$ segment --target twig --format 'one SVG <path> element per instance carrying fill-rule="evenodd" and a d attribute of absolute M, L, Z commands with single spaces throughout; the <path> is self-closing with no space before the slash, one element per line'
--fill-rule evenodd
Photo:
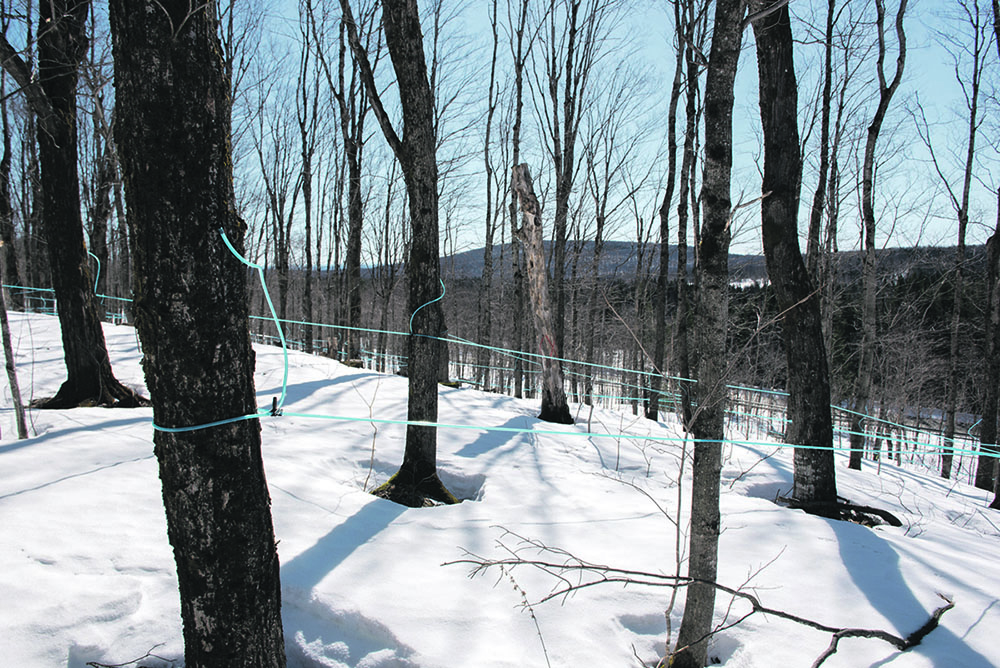
<path fill-rule="evenodd" d="M 844 628 L 828 625 L 781 610 L 763 605 L 756 595 L 715 582 L 691 577 L 639 571 L 589 563 L 561 549 L 548 547 L 538 541 L 525 538 L 506 529 L 504 535 L 517 537 L 523 546 L 513 549 L 500 542 L 501 547 L 512 556 L 506 559 L 487 559 L 468 552 L 470 558 L 448 562 L 442 565 L 467 564 L 473 566 L 470 578 L 496 567 L 508 572 L 519 566 L 529 566 L 555 578 L 557 583 L 550 592 L 529 605 L 537 605 L 556 598 L 566 598 L 572 593 L 597 585 L 610 583 L 677 588 L 698 584 L 708 585 L 735 598 L 739 598 L 751 603 L 751 611 L 726 628 L 731 628 L 757 612 L 793 622 L 823 632 L 833 634 L 830 645 L 811 667 L 817 668 L 830 656 L 836 652 L 840 638 L 861 637 L 879 639 L 892 645 L 902 652 L 917 645 L 938 626 L 941 616 L 955 605 L 952 599 L 942 594 L 937 594 L 947 603 L 937 609 L 923 626 L 904 638 L 879 629 Z M 518 554 L 525 549 L 565 557 L 562 562 L 558 562 L 523 558 Z M 575 574 L 575 582 L 571 581 L 569 574 Z"/>
<path fill-rule="evenodd" d="M 501 572 L 508 578 L 516 592 L 521 596 L 523 608 L 526 608 L 535 626 L 547 667 L 551 668 L 551 664 L 547 652 L 542 632 L 537 618 L 535 614 L 534 609 L 528 601 L 526 592 L 520 586 L 515 579 L 510 571 L 501 567 Z"/>
<path fill-rule="evenodd" d="M 86 665 L 92 668 L 123 668 L 127 666 L 135 665 L 147 658 L 151 658 L 166 662 L 172 665 L 176 664 L 175 660 L 167 659 L 152 653 L 165 643 L 159 643 L 151 648 L 146 654 L 136 659 L 126 662 L 118 664 L 105 664 L 94 661 L 88 662 Z"/>

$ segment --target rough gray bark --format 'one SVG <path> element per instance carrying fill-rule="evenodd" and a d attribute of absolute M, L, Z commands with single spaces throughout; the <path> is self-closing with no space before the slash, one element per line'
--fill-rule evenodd
<path fill-rule="evenodd" d="M 512 167 L 512 190 L 518 197 L 524 222 L 518 233 L 518 239 L 524 247 L 527 267 L 529 289 L 538 344 L 541 355 L 542 397 L 539 419 L 562 424 L 572 424 L 573 420 L 569 410 L 563 384 L 563 375 L 558 353 L 549 301 L 545 260 L 542 237 L 541 209 L 533 190 L 531 177 L 526 163 Z"/>
<path fill-rule="evenodd" d="M 794 452 L 794 498 L 801 503 L 828 503 L 837 501 L 829 378 L 820 311 L 819 291 L 815 289 L 800 252 L 797 233 L 798 187 L 802 169 L 797 122 L 797 88 L 793 58 L 793 40 L 788 6 L 784 5 L 753 22 L 758 64 L 760 110 L 764 139 L 764 168 L 762 186 L 762 237 L 768 276 L 774 288 L 780 310 L 787 365 L 788 419 L 786 442 L 798 446 Z M 752 0 L 751 11 L 762 12 L 774 8 L 781 0 Z"/>
<path fill-rule="evenodd" d="M 885 38 L 885 0 L 876 0 L 878 39 L 878 55 L 876 68 L 880 96 L 873 119 L 868 128 L 862 168 L 862 214 L 864 234 L 862 280 L 863 284 L 861 360 L 858 369 L 855 385 L 854 409 L 856 413 L 864 413 L 870 394 L 877 334 L 876 327 L 876 291 L 877 287 L 875 239 L 876 223 L 874 208 L 875 154 L 878 138 L 890 103 L 901 81 L 905 65 L 906 53 L 906 40 L 903 21 L 908 0 L 900 0 L 895 21 L 898 48 L 895 73 L 892 80 L 887 82 L 884 67 L 887 49 Z M 850 468 L 860 470 L 864 444 L 862 416 L 854 414 L 850 427 Z"/>
<path fill-rule="evenodd" d="M 225 248 L 220 229 L 242 254 L 246 227 L 237 215 L 232 179 L 229 89 L 217 36 L 214 1 L 193 9 L 187 0 L 112 0 L 110 12 L 115 60 L 118 115 L 115 135 L 120 148 L 129 224 L 134 241 L 136 327 L 143 345 L 143 365 L 157 426 L 183 428 L 256 413 L 253 378 L 254 358 L 249 336 L 245 267 Z M 181 433 L 154 432 L 169 537 L 177 564 L 187 668 L 247 667 L 283 668 L 285 661 L 280 609 L 279 565 L 261 454 L 259 422 L 255 418 Z"/>
<path fill-rule="evenodd" d="M 728 315 L 728 255 L 731 233 L 732 112 L 734 101 L 734 86 L 742 35 L 741 21 L 746 7 L 741 0 L 717 0 L 705 93 L 705 164 L 702 194 L 704 218 L 701 232 L 696 313 L 698 382 L 695 388 L 697 407 L 691 428 L 697 441 L 694 453 L 691 521 L 688 576 L 714 583 L 717 573 L 720 520 L 719 500 L 722 442 L 724 438 L 726 339 Z M 707 638 L 712 628 L 716 589 L 710 585 L 696 584 L 689 587 L 677 643 L 678 651 L 671 659 L 672 668 L 701 668 L 707 664 Z"/>
<path fill-rule="evenodd" d="M 436 423 L 438 412 L 437 382 L 439 378 L 442 342 L 437 339 L 445 334 L 444 315 L 438 298 L 441 291 L 440 278 L 438 220 L 438 176 L 434 119 L 434 99 L 430 88 L 416 3 L 411 0 L 383 0 L 383 25 L 386 43 L 397 79 L 403 118 L 403 137 L 397 135 L 381 102 L 366 53 L 361 45 L 348 0 L 340 0 L 351 48 L 358 62 L 372 109 L 403 171 L 408 198 L 411 223 L 411 244 L 406 271 L 409 284 L 408 309 L 412 315 L 411 334 L 408 338 L 408 421 Z M 404 459 L 399 471 L 375 493 L 405 505 L 414 506 L 423 505 L 429 499 L 450 504 L 457 501 L 438 479 L 436 467 L 436 427 L 408 424 Z"/>

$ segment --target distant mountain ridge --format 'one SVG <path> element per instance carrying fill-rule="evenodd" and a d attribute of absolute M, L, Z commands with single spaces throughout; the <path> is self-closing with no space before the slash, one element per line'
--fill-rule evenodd
<path fill-rule="evenodd" d="M 902 275 L 948 266 L 954 261 L 955 247 L 911 247 L 907 248 L 887 248 L 877 252 L 879 273 L 883 275 Z M 599 264 L 599 277 L 615 279 L 634 280 L 639 260 L 638 243 L 626 241 L 609 241 L 604 243 Z M 477 279 L 482 276 L 484 248 L 478 248 L 443 257 L 441 261 L 442 273 L 445 279 L 456 280 Z M 731 254 L 729 260 L 730 275 L 733 281 L 750 280 L 761 281 L 767 278 L 764 255 Z M 594 241 L 568 244 L 566 275 L 570 276 L 575 255 L 578 276 L 590 275 L 594 246 Z M 838 273 L 841 280 L 851 280 L 860 275 L 862 256 L 861 251 L 845 251 L 836 254 Z M 511 244 L 493 245 L 493 260 L 495 276 L 503 280 L 512 277 Z M 647 244 L 644 250 L 643 264 L 653 276 L 659 271 L 660 244 Z M 978 245 L 967 247 L 967 262 L 974 271 L 985 262 L 985 246 Z M 675 267 L 677 260 L 677 245 L 670 245 L 670 266 Z M 693 270 L 693 247 L 688 248 L 688 272 Z M 546 253 L 550 256 L 551 242 L 544 242 Z"/>

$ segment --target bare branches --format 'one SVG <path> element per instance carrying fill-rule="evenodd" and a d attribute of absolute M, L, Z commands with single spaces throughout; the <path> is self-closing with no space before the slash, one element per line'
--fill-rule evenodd
<path fill-rule="evenodd" d="M 566 599 L 569 595 L 594 586 L 606 584 L 678 588 L 698 584 L 707 586 L 750 604 L 750 610 L 735 621 L 716 628 L 709 635 L 737 625 L 757 613 L 783 619 L 822 632 L 832 634 L 830 645 L 811 667 L 818 668 L 837 651 L 841 639 L 848 638 L 869 638 L 881 640 L 903 652 L 920 644 L 938 625 L 943 614 L 956 605 L 952 599 L 942 594 L 937 595 L 946 603 L 936 609 L 922 626 L 903 638 L 883 630 L 834 626 L 764 605 L 756 595 L 741 588 L 732 588 L 717 582 L 684 576 L 625 569 L 588 562 L 566 551 L 505 529 L 497 545 L 511 556 L 500 559 L 490 559 L 469 553 L 467 558 L 447 562 L 443 565 L 463 564 L 472 566 L 470 578 L 497 567 L 508 577 L 517 567 L 529 567 L 553 578 L 555 583 L 551 591 L 532 602 L 524 595 L 525 606 L 535 606 L 557 598 Z M 509 537 L 517 540 L 518 545 L 513 548 L 502 541 Z M 540 558 L 524 558 L 524 553 L 532 553 Z"/>
<path fill-rule="evenodd" d="M 6 36 L 0 36 L 0 65 L 14 80 L 24 94 L 31 109 L 35 114 L 40 124 L 48 130 L 54 112 L 50 101 L 41 88 L 38 82 L 34 80 L 27 65 L 18 53 L 7 40 Z"/>
<path fill-rule="evenodd" d="M 366 51 L 360 41 L 356 23 L 348 0 L 340 0 L 344 24 L 347 30 L 350 46 L 360 71 L 363 82 L 368 92 L 369 103 L 382 129 L 388 143 L 399 161 L 404 165 L 408 163 L 402 142 L 394 129 L 381 100 L 374 78 L 373 70 Z"/>

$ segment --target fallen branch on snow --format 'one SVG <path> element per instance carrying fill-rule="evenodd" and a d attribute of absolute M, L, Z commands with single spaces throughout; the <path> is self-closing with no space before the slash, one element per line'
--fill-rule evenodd
<path fill-rule="evenodd" d="M 503 559 L 489 559 L 470 553 L 468 558 L 447 562 L 443 565 L 467 564 L 473 567 L 470 577 L 482 574 L 492 568 L 500 568 L 505 574 L 518 567 L 532 567 L 556 579 L 558 584 L 547 594 L 528 605 L 537 605 L 597 585 L 617 583 L 627 586 L 634 585 L 678 588 L 696 584 L 705 584 L 750 604 L 751 611 L 726 628 L 730 628 L 756 613 L 774 616 L 823 632 L 832 634 L 830 645 L 811 667 L 818 668 L 837 651 L 841 639 L 858 637 L 879 639 L 890 644 L 900 651 L 905 651 L 920 644 L 925 637 L 937 627 L 943 614 L 955 606 L 952 599 L 942 594 L 937 595 L 947 603 L 935 610 L 925 624 L 904 638 L 880 629 L 845 628 L 828 625 L 763 605 L 754 594 L 715 582 L 682 576 L 646 572 L 588 563 L 566 552 L 508 532 L 523 541 L 518 551 L 501 544 L 513 556 Z M 561 562 L 522 558 L 517 552 L 527 549 L 539 553 L 559 556 L 565 559 Z"/>

